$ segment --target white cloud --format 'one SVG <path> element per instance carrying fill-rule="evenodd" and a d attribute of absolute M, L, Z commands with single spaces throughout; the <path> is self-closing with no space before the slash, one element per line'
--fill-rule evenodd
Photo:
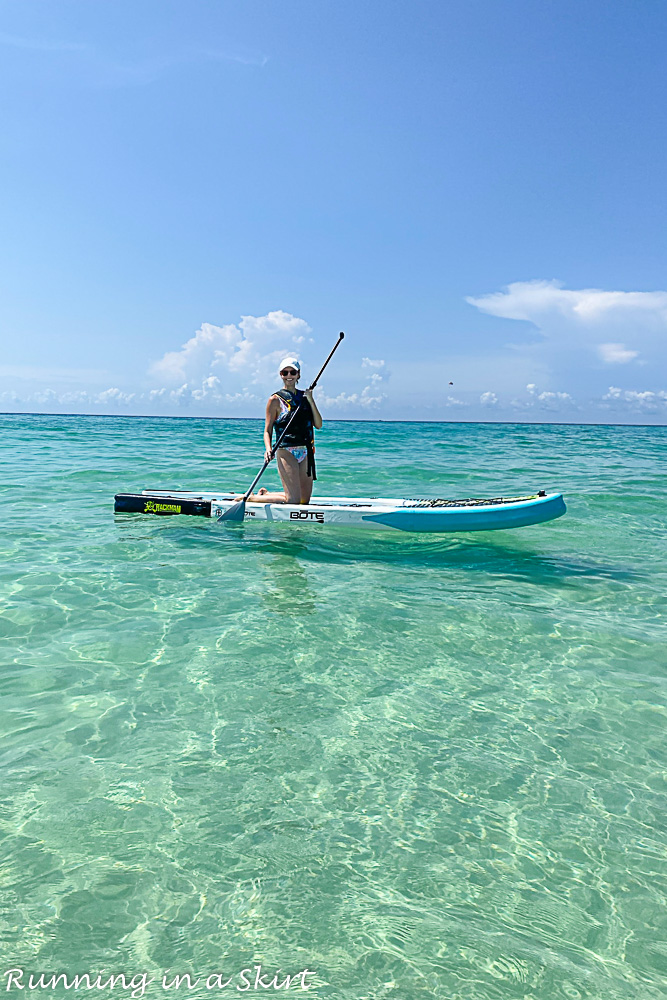
<path fill-rule="evenodd" d="M 625 372 L 659 372 L 659 351 L 665 352 L 662 293 L 634 293 L 568 292 L 552 281 L 511 284 L 503 293 L 474 301 L 512 317 L 530 318 L 534 328 L 524 327 L 529 342 L 462 353 L 402 360 L 400 393 L 392 394 L 388 360 L 355 354 L 352 338 L 335 358 L 315 392 L 325 418 L 340 416 L 363 417 L 404 415 L 407 419 L 506 419 L 512 415 L 527 419 L 599 419 L 660 423 L 667 414 L 667 393 L 661 384 L 621 388 L 608 386 L 607 364 L 626 365 Z M 316 347 L 307 321 L 277 309 L 262 316 L 243 316 L 239 322 L 219 326 L 205 323 L 176 350 L 168 350 L 151 366 L 149 378 L 126 379 L 109 373 L 27 366 L 0 366 L 0 397 L 6 409 L 85 412 L 150 413 L 262 417 L 267 396 L 278 387 L 277 367 L 284 354 L 298 354 L 303 365 L 303 386 L 310 382 L 331 347 L 328 337 Z M 614 318 L 615 311 L 634 309 L 639 304 L 633 327 L 611 333 L 600 317 Z M 640 368 L 640 345 L 650 367 Z"/>
<path fill-rule="evenodd" d="M 379 405 L 386 398 L 386 394 L 379 389 L 386 377 L 377 373 L 373 373 L 370 377 L 369 383 L 363 388 L 360 397 L 360 401 L 363 406 L 370 407 Z"/>
<path fill-rule="evenodd" d="M 286 354 L 299 354 L 308 385 L 307 373 L 316 373 L 320 352 L 313 364 L 308 357 L 313 342 L 311 327 L 303 320 L 279 309 L 261 317 L 244 316 L 239 323 L 220 326 L 205 323 L 179 350 L 166 352 L 150 369 L 150 376 L 165 384 L 151 388 L 146 398 L 156 406 L 201 407 L 229 410 L 231 404 L 242 414 L 261 414 L 267 396 L 276 386 L 277 369 L 280 361 Z M 328 409 L 361 414 L 378 408 L 386 400 L 385 384 L 390 376 L 385 360 L 364 357 L 351 368 L 347 366 L 346 389 L 329 395 L 318 386 L 318 401 Z M 335 384 L 336 366 L 332 366 L 328 385 Z"/>
<path fill-rule="evenodd" d="M 530 321 L 540 328 L 548 327 L 555 318 L 565 319 L 580 328 L 620 322 L 633 323 L 640 320 L 647 324 L 667 329 L 667 292 L 625 292 L 594 289 L 571 290 L 563 288 L 559 281 L 534 280 L 509 284 L 504 291 L 477 297 L 469 297 L 465 300 L 486 313 L 503 318 Z"/>
<path fill-rule="evenodd" d="M 148 49 L 138 50 L 133 62 L 119 61 L 108 47 L 103 48 L 57 39 L 19 36 L 0 31 L 0 45 L 25 51 L 25 58 L 35 58 L 62 57 L 78 75 L 99 85 L 116 87 L 142 85 L 151 83 L 166 73 L 177 68 L 198 67 L 205 61 L 221 61 L 237 63 L 245 66 L 262 68 L 267 64 L 269 57 L 259 50 L 238 45 L 229 48 L 215 49 L 191 45 L 180 45 L 174 50 L 162 49 L 159 59 Z"/>
<path fill-rule="evenodd" d="M 295 350 L 309 339 L 311 329 L 305 321 L 282 311 L 273 311 L 262 317 L 244 316 L 239 324 L 216 325 L 205 323 L 178 351 L 169 351 L 151 366 L 150 374 L 171 386 L 180 383 L 191 384 L 198 391 L 202 381 L 215 375 L 222 387 L 236 387 L 240 378 L 246 384 L 266 383 L 275 376 L 277 366 L 284 355 Z"/>
<path fill-rule="evenodd" d="M 558 402 L 573 402 L 572 397 L 569 393 L 561 391 L 543 391 L 538 393 L 538 388 L 536 384 L 531 383 L 526 386 L 527 391 L 533 401 L 551 404 Z"/>
<path fill-rule="evenodd" d="M 50 381 L 59 382 L 87 380 L 92 381 L 108 378 L 108 373 L 99 369 L 63 368 L 28 365 L 0 365 L 0 378 L 10 378 L 28 381 Z"/>
<path fill-rule="evenodd" d="M 348 393 L 344 391 L 335 396 L 321 395 L 321 404 L 328 409 L 350 409 L 358 406 L 367 410 L 377 408 L 386 398 L 386 394 L 377 391 L 377 383 L 372 381 L 359 392 Z"/>
<path fill-rule="evenodd" d="M 202 48 L 197 50 L 197 53 L 206 58 L 221 61 L 230 61 L 239 63 L 247 66 L 264 67 L 269 60 L 269 57 L 261 51 L 252 49 L 245 49 L 237 45 L 234 49 L 214 50 Z"/>
<path fill-rule="evenodd" d="M 361 390 L 352 392 L 343 391 L 334 396 L 321 395 L 321 403 L 329 409 L 347 409 L 359 407 L 366 411 L 379 408 L 388 396 L 382 388 L 389 378 L 389 373 L 386 367 L 386 363 L 384 359 L 373 360 L 364 356 L 361 363 L 361 370 L 371 369 L 371 374 L 364 376 L 365 384 Z"/>
<path fill-rule="evenodd" d="M 46 406 L 51 405 L 58 401 L 58 395 L 54 389 L 49 387 L 35 392 L 32 397 L 36 403 Z"/>
<path fill-rule="evenodd" d="M 624 390 L 618 387 L 610 386 L 607 393 L 602 397 L 603 401 L 623 404 L 627 407 L 637 410 L 646 410 L 654 412 L 667 409 L 667 390 L 661 390 L 656 391 L 650 390 Z"/>
<path fill-rule="evenodd" d="M 16 36 L 8 33 L 0 32 L 0 44 L 16 48 L 28 50 L 48 52 L 62 52 L 73 51 L 78 52 L 85 51 L 86 46 L 81 44 L 49 39 L 34 39 Z"/>
<path fill-rule="evenodd" d="M 536 280 L 511 283 L 501 291 L 477 297 L 469 297 L 467 301 L 486 314 L 506 320 L 516 320 L 531 324 L 517 330 L 516 342 L 504 345 L 506 352 L 516 363 L 517 370 L 515 378 L 505 379 L 501 388 L 516 398 L 520 392 L 522 373 L 524 384 L 541 382 L 546 392 L 554 392 L 555 396 L 543 396 L 542 401 L 552 407 L 562 403 L 570 405 L 572 398 L 602 398 L 608 379 L 601 364 L 650 364 L 656 372 L 667 364 L 667 291 L 641 292 L 608 291 L 593 288 L 566 289 L 557 281 Z M 507 326 L 499 327 L 499 333 L 506 338 Z"/>
<path fill-rule="evenodd" d="M 115 386 L 99 393 L 96 398 L 96 401 L 102 404 L 108 403 L 123 404 L 129 404 L 136 399 L 136 394 L 124 392 Z"/>
<path fill-rule="evenodd" d="M 558 392 L 544 391 L 536 396 L 539 404 L 545 408 L 556 411 L 562 408 L 562 404 L 573 402 L 572 396 L 565 392 Z"/>
<path fill-rule="evenodd" d="M 220 388 L 220 379 L 216 376 L 209 376 L 202 380 L 201 388 L 192 390 L 192 395 L 194 399 L 200 400 L 209 397 L 217 400 L 220 396 L 219 386 Z"/>
<path fill-rule="evenodd" d="M 597 346 L 598 354 L 605 363 L 627 363 L 638 357 L 639 352 L 627 349 L 623 343 L 604 343 Z"/>
<path fill-rule="evenodd" d="M 303 385 L 309 384 L 330 349 L 330 340 L 315 347 L 310 326 L 303 320 L 279 309 L 262 316 L 243 316 L 239 322 L 220 326 L 205 323 L 179 349 L 166 351 L 152 366 L 147 378 L 112 382 L 109 373 L 27 366 L 0 366 L 0 401 L 13 410 L 37 409 L 55 412 L 66 410 L 118 413 L 190 413 L 194 415 L 263 416 L 267 396 L 279 386 L 278 363 L 287 354 L 298 354 L 303 366 Z M 359 417 L 378 409 L 386 401 L 386 384 L 390 376 L 385 359 L 346 357 L 342 350 L 315 391 L 319 402 L 328 409 Z"/>
<path fill-rule="evenodd" d="M 241 338 L 240 330 L 234 325 L 219 327 L 204 323 L 194 336 L 184 343 L 179 350 L 168 352 L 151 366 L 150 374 L 169 383 L 182 382 L 189 379 L 198 381 L 209 372 L 212 364 L 219 359 L 230 357 Z"/>

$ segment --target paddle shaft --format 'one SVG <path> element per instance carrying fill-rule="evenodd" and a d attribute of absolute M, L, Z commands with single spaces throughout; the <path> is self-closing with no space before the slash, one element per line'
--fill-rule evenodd
<path fill-rule="evenodd" d="M 248 490 L 244 495 L 242 502 L 245 502 L 251 494 L 261 477 L 273 458 L 281 443 L 287 433 L 292 422 L 295 418 L 300 408 L 301 402 L 296 408 L 270 452 L 270 456 L 264 463 Z M 344 333 L 341 332 L 337 341 L 312 384 L 308 387 L 308 391 L 312 391 L 316 386 L 321 376 L 339 345 L 344 337 Z"/>

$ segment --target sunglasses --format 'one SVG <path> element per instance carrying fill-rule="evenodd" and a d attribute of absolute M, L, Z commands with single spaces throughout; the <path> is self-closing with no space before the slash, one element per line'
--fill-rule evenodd
<path fill-rule="evenodd" d="M 298 372 L 292 369 L 285 369 L 281 371 L 280 370 L 280 375 L 284 377 L 298 376 Z"/>

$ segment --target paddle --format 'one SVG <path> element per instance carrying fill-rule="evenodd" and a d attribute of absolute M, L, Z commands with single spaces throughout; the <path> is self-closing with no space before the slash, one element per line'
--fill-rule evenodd
<path fill-rule="evenodd" d="M 265 459 L 264 464 L 241 500 L 234 504 L 226 511 L 217 518 L 218 522 L 228 521 L 239 522 L 244 521 L 245 511 L 245 505 L 247 500 L 275 454 L 300 408 L 299 404 L 271 450 L 269 459 Z M 309 392 L 315 388 L 321 376 L 345 335 L 341 332 L 337 341 L 315 379 L 309 387 Z"/>

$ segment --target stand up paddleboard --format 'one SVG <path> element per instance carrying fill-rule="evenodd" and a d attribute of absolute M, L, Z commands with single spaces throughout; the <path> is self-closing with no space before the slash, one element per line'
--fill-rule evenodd
<path fill-rule="evenodd" d="M 567 511 L 562 494 L 540 491 L 530 496 L 504 498 L 451 500 L 429 498 L 413 499 L 317 497 L 307 505 L 246 502 L 244 522 L 269 521 L 317 527 L 329 525 L 377 529 L 393 529 L 412 532 L 446 532 L 508 529 L 542 523 L 559 517 Z M 182 514 L 218 518 L 238 502 L 238 495 L 224 492 L 172 491 L 146 490 L 139 494 L 118 494 L 115 498 L 115 512 L 150 514 L 165 516 Z"/>

